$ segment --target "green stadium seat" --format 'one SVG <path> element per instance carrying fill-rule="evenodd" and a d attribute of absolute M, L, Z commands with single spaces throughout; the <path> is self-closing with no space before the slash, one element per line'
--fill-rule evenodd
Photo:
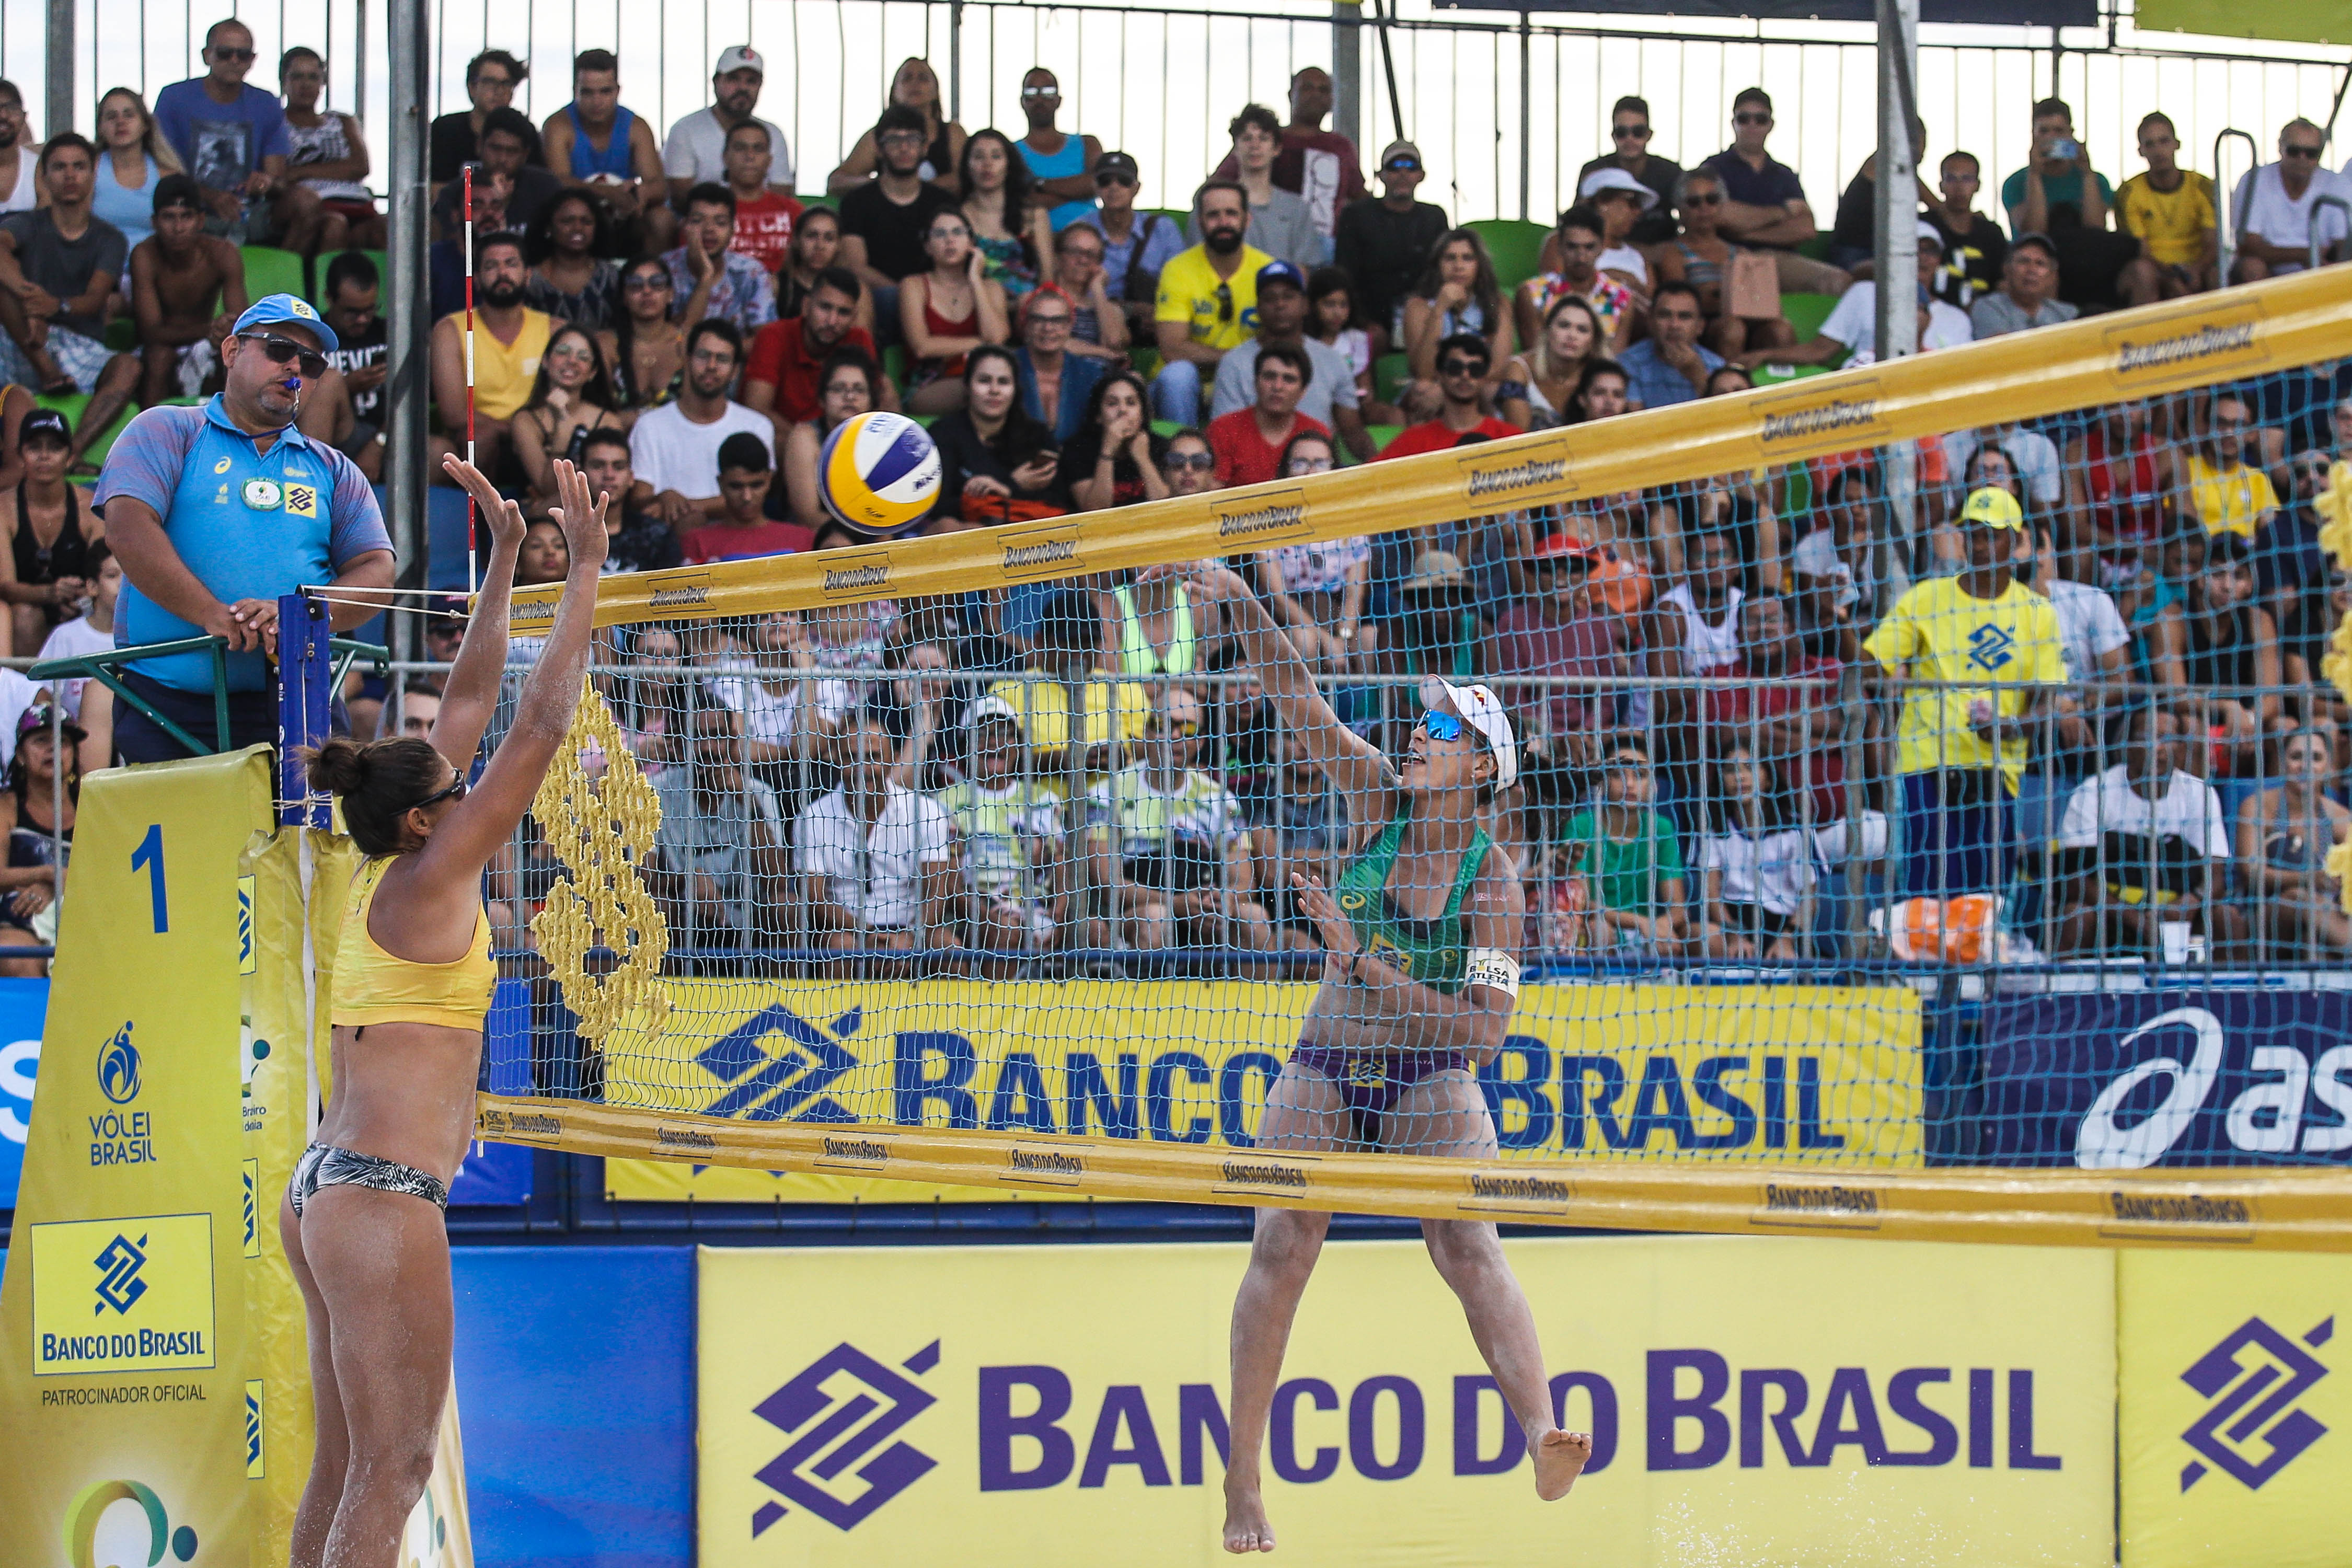
<path fill-rule="evenodd" d="M 1378 357 L 1373 367 L 1375 401 L 1394 404 L 1398 389 L 1410 375 L 1408 356 L 1402 353 L 1392 353 Z"/>
<path fill-rule="evenodd" d="M 903 345 L 894 343 L 883 349 L 881 354 L 881 367 L 885 374 L 894 385 L 904 388 L 906 382 L 908 358 Z"/>
<path fill-rule="evenodd" d="M 1186 427 L 1172 421 L 1155 419 L 1150 422 L 1150 431 L 1164 439 L 1171 439 Z"/>
<path fill-rule="evenodd" d="M 1831 231 L 1816 231 L 1815 235 L 1797 247 L 1796 253 L 1811 259 L 1824 261 L 1828 259 L 1832 240 Z"/>
<path fill-rule="evenodd" d="M 1376 451 L 1382 450 L 1402 433 L 1403 426 L 1367 426 L 1367 434 L 1374 445 Z"/>
<path fill-rule="evenodd" d="M 139 410 L 139 405 L 127 404 L 112 426 L 86 447 L 81 462 L 89 466 L 100 465 L 123 429 Z M 87 395 L 76 394 L 60 395 L 40 395 L 36 397 L 37 406 L 62 413 L 69 424 L 79 430 L 80 419 L 89 401 Z"/>
<path fill-rule="evenodd" d="M 1155 346 L 1139 344 L 1131 347 L 1129 353 L 1129 363 L 1136 373 L 1148 381 L 1154 377 L 1162 365 L 1162 358 Z"/>
<path fill-rule="evenodd" d="M 314 259 L 312 283 L 314 291 L 304 294 L 322 312 L 330 304 L 326 292 L 326 281 L 328 271 L 336 257 L 350 252 L 339 252 L 332 255 L 323 255 Z M 357 253 L 367 257 L 375 267 L 380 287 L 380 302 L 385 298 L 384 286 L 388 278 L 388 252 L 381 249 L 360 249 Z"/>
<path fill-rule="evenodd" d="M 1768 386 L 1829 374 L 1832 367 L 1819 365 L 1777 365 L 1767 363 L 1756 367 L 1752 374 L 1752 380 L 1757 386 Z"/>
<path fill-rule="evenodd" d="M 242 249 L 248 299 L 257 300 L 272 293 L 286 292 L 306 300 L 310 298 L 306 259 L 297 253 L 270 247 L 245 246 Z"/>
<path fill-rule="evenodd" d="M 1781 296 L 1781 315 L 1790 325 L 1798 342 L 1809 342 L 1815 337 L 1837 303 L 1836 297 L 1826 294 L 1805 292 L 1784 292 Z"/>
<path fill-rule="evenodd" d="M 1520 283 L 1540 272 L 1539 256 L 1545 239 L 1550 231 L 1543 225 L 1519 220 L 1497 219 L 1474 221 L 1464 226 L 1479 236 L 1489 254 L 1505 294 L 1514 292 Z"/>
<path fill-rule="evenodd" d="M 109 321 L 103 337 L 104 346 L 117 353 L 131 353 L 138 347 L 136 321 L 129 317 L 118 317 Z"/>

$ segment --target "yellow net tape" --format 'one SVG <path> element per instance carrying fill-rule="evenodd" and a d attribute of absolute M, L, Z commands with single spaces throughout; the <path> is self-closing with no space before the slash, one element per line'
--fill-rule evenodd
<path fill-rule="evenodd" d="M 634 1009 L 640 1027 L 657 1032 L 667 1017 L 669 998 L 657 978 L 668 947 L 666 919 L 637 875 L 636 864 L 650 853 L 662 817 L 658 797 L 635 763 L 608 708 L 593 686 L 585 691 L 562 750 L 537 795 L 532 808 L 549 850 L 569 873 L 553 886 L 530 928 L 584 1039 L 600 1043 Z M 620 961 L 608 973 L 593 976 L 586 967 L 599 931 Z"/>
<path fill-rule="evenodd" d="M 2352 570 L 2352 463 L 2338 461 L 2332 466 L 2327 486 L 2314 500 L 2315 509 L 2322 521 L 2318 535 L 2321 545 L 2343 567 Z M 2352 699 L 2352 619 L 2347 619 L 2333 635 L 2322 662 L 2322 675 L 2348 699 Z M 2352 841 L 2331 848 L 2325 862 L 2327 873 L 2339 880 L 2343 906 L 2352 913 Z"/>

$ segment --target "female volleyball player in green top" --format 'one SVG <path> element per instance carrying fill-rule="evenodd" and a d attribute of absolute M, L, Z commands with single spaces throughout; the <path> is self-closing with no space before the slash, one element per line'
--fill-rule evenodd
<path fill-rule="evenodd" d="M 1294 740 L 1349 803 L 1356 858 L 1331 889 L 1315 877 L 1292 877 L 1325 944 L 1326 966 L 1297 1044 L 1271 1089 L 1256 1142 L 1265 1150 L 1386 1151 L 1480 1159 L 1497 1154 L 1497 1136 L 1474 1070 L 1501 1048 L 1517 1000 L 1525 900 L 1510 859 L 1478 826 L 1481 810 L 1517 778 L 1516 741 L 1506 711 L 1486 687 L 1424 682 L 1425 712 L 1399 766 L 1340 723 L 1281 629 L 1238 575 L 1208 563 L 1147 573 L 1185 572 L 1201 599 L 1214 604 Z M 1261 1497 L 1259 1458 L 1290 1328 L 1328 1226 L 1328 1214 L 1259 1208 L 1249 1268 L 1237 1294 L 1231 1330 L 1231 1457 L 1225 1481 L 1224 1548 L 1234 1553 L 1275 1548 Z M 1565 1496 L 1591 1454 L 1591 1437 L 1556 1427 L 1535 1321 L 1490 1223 L 1426 1219 L 1422 1226 L 1434 1266 L 1461 1300 L 1474 1338 L 1523 1431 L 1539 1499 Z"/>

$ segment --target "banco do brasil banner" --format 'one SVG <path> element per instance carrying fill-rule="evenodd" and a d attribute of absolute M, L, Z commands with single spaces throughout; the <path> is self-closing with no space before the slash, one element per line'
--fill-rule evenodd
<path fill-rule="evenodd" d="M 2115 1258 L 2103 1252 L 1799 1238 L 1611 1237 L 1506 1242 L 1542 1334 L 1558 1418 L 1594 1439 L 1591 1464 L 1568 1500 L 1538 1504 L 1523 1451 L 1453 1297 L 1416 1242 L 1328 1246 L 1301 1305 L 1266 1434 L 1265 1500 L 1284 1561 L 1319 1565 L 1584 1563 L 1638 1568 L 1698 1564 L 1871 1564 L 1874 1568 L 2106 1567 L 2114 1562 Z M 1218 1536 L 1230 1433 L 1227 1325 L 1245 1246 L 704 1250 L 699 1255 L 698 1561 L 706 1568 L 934 1563 L 1045 1568 L 1223 1563 Z"/>
<path fill-rule="evenodd" d="M 2352 994 L 2333 991 L 2292 993 L 2216 989 L 2053 996 L 1991 1002 L 1985 1012 L 1984 1089 L 1991 1163 L 2105 1169 L 2333 1163 L 2352 1159 Z"/>
<path fill-rule="evenodd" d="M 1241 982 L 899 983 L 679 981 L 663 1032 L 616 1043 L 607 1060 L 607 1097 L 616 1103 L 757 1121 L 908 1125 L 1099 1135 L 1245 1150 L 1315 990 L 1311 984 Z M 1920 1023 L 1916 994 L 1901 987 L 1536 985 L 1524 991 L 1504 1051 L 1480 1073 L 1507 1157 L 1798 1162 L 1826 1166 L 1916 1166 L 1922 1163 Z M 1003 1194 L 844 1176 L 787 1175 L 677 1163 L 611 1160 L 607 1182 L 617 1197 L 757 1201 L 1000 1199 Z"/>

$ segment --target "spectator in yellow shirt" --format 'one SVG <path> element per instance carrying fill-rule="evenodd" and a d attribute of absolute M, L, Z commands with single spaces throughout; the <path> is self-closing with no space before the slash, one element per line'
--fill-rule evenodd
<path fill-rule="evenodd" d="M 2161 298 L 2170 299 L 2217 288 L 2219 247 L 2215 184 L 2207 174 L 2178 167 L 2179 141 L 2175 125 L 2159 110 L 2144 116 L 2137 129 L 2138 149 L 2148 168 L 2126 182 L 2116 198 L 2122 227 L 2141 241 L 2144 254 L 2158 266 L 2160 275 Z"/>
<path fill-rule="evenodd" d="M 2056 611 L 2047 598 L 2015 579 L 2011 562 L 2022 537 L 2022 509 L 2006 490 L 1987 487 L 1971 492 L 1958 517 L 1969 561 L 1958 576 L 1922 580 L 1907 590 L 1862 647 L 1880 666 L 1875 679 L 1929 683 L 1903 692 L 1897 734 L 1897 770 L 1901 783 L 1904 889 L 1907 895 L 1941 898 L 1997 889 L 2007 879 L 2010 807 L 2029 754 L 2028 733 L 2053 694 L 2033 689 L 2064 685 L 2063 638 Z"/>
<path fill-rule="evenodd" d="M 1055 594 L 1044 606 L 1022 675 L 995 681 L 984 696 L 1003 701 L 1019 718 L 1030 752 L 1028 766 L 1047 789 L 1066 789 L 1074 771 L 1086 786 L 1119 766 L 1121 746 L 1140 740 L 1150 719 L 1150 699 L 1143 685 L 1117 679 L 1110 668 L 1105 622 L 1087 594 L 1067 590 Z"/>
<path fill-rule="evenodd" d="M 1202 243 L 1171 257 L 1160 272 L 1154 318 L 1156 342 L 1163 363 L 1151 386 L 1155 416 L 1184 426 L 1200 424 L 1202 390 L 1212 386 L 1223 353 L 1255 337 L 1257 329 L 1255 288 L 1258 272 L 1275 258 L 1244 242 L 1249 213 L 1247 195 L 1238 184 L 1212 180 L 1202 186 L 1195 202 Z"/>
<path fill-rule="evenodd" d="M 2179 485 L 2208 535 L 2232 532 L 2250 541 L 2273 519 L 2278 508 L 2277 494 L 2266 470 L 2244 460 L 2252 446 L 2250 408 L 2234 395 L 2214 398 L 2203 437 L 2179 458 L 2183 473 Z"/>

